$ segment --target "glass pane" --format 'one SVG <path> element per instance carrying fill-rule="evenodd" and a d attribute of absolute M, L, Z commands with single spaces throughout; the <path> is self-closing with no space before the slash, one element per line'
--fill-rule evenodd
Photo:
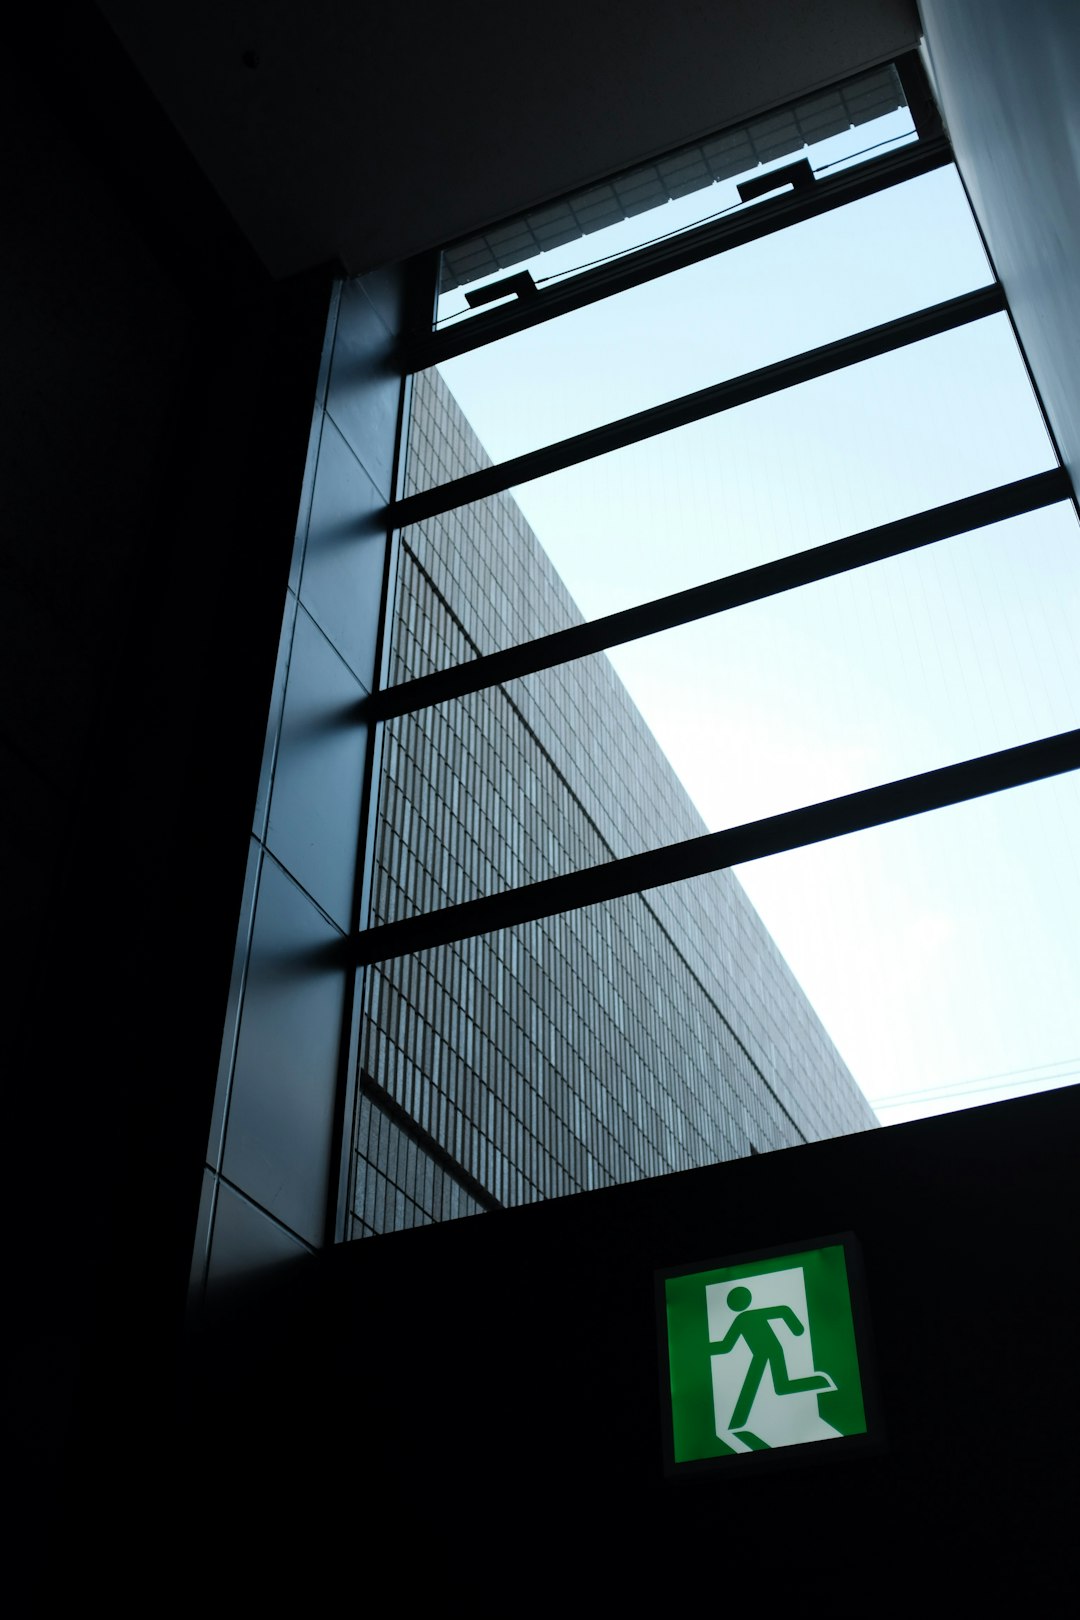
<path fill-rule="evenodd" d="M 464 632 L 477 651 L 492 651 L 586 618 L 593 618 L 851 534 L 1052 467 L 1056 461 L 1006 316 L 990 318 L 546 477 L 405 530 L 405 544 L 439 589 L 460 603 Z M 469 453 L 469 428 L 442 383 L 418 382 L 414 421 L 415 464 L 450 477 Z M 471 573 L 477 589 L 459 588 Z"/>
<path fill-rule="evenodd" d="M 1080 727 L 1080 641 L 1075 630 L 1080 595 L 1080 531 L 1072 503 L 1062 504 L 616 649 L 610 659 L 710 828 L 731 826 Z"/>
<path fill-rule="evenodd" d="M 546 284 L 755 203 L 741 201 L 738 183 L 785 166 L 807 153 L 815 175 L 833 171 L 917 138 L 895 69 L 888 65 L 790 105 L 546 205 L 443 251 L 437 326 L 472 315 L 466 295 L 501 279 L 508 270 L 528 270 L 537 284 Z"/>
<path fill-rule="evenodd" d="M 362 1065 L 400 1108 L 492 1197 L 514 1204 L 827 1137 L 874 1123 L 854 1083 L 872 1100 L 906 1096 L 904 1107 L 882 1102 L 884 1121 L 1002 1098 L 1076 1078 L 1080 1040 L 1077 824 L 1080 776 L 1076 773 L 720 873 L 386 963 L 369 974 Z M 389 1214 L 366 1208 L 358 1216 L 373 1231 L 380 1220 L 408 1224 L 470 1207 L 400 1155 L 382 1169 L 408 1202 Z M 375 1165 L 377 1150 L 365 1121 L 357 1155 Z"/>
<path fill-rule="evenodd" d="M 445 362 L 437 368 L 478 437 L 461 471 L 497 462 L 916 311 L 990 283 L 993 278 L 955 170 L 950 166 L 881 193 Z"/>
<path fill-rule="evenodd" d="M 859 1106 L 845 1079 L 847 1068 L 889 1122 L 1068 1082 L 1080 1068 L 1080 1013 L 1074 991 L 1080 966 L 1080 864 L 1075 843 L 1080 777 L 1077 773 L 775 857 L 721 874 L 382 965 L 371 982 L 365 1067 L 424 1128 L 443 1142 L 463 1127 L 478 1156 L 466 1166 L 497 1197 L 520 1201 L 827 1135 L 855 1126 Z M 551 1110 L 559 1116 L 581 1159 L 548 1160 L 536 1121 Z M 523 1132 L 529 1145 L 499 1167 L 499 1147 Z"/>
<path fill-rule="evenodd" d="M 873 1126 L 871 1113 L 733 876 L 721 873 L 669 895 L 638 896 L 386 962 L 369 974 L 361 1065 L 406 1113 L 496 1199 L 513 1204 L 619 1183 Z"/>
<path fill-rule="evenodd" d="M 614 655 L 584 659 L 394 721 L 388 727 L 385 857 L 393 873 L 411 863 L 413 837 L 443 856 L 415 894 L 412 878 L 385 900 L 393 917 L 440 907 L 817 802 L 1080 726 L 1080 645 L 1074 631 L 1080 595 L 1080 533 L 1072 503 L 1062 504 L 617 649 Z M 402 563 L 398 655 L 401 673 L 437 639 L 451 656 L 463 654 L 460 626 L 408 557 Z M 408 783 L 426 783 L 421 809 L 412 808 Z M 465 774 L 461 784 L 444 766 L 449 759 Z"/>
<path fill-rule="evenodd" d="M 740 880 L 871 1103 L 879 1100 L 884 1123 L 1018 1095 L 1076 1079 L 1080 1064 L 1080 928 L 1080 873 L 1076 833 L 1080 820 L 1080 773 L 1065 776 L 740 867 Z"/>

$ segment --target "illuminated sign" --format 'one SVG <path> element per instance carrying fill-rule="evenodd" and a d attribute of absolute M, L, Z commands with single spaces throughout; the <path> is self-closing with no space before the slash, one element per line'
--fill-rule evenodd
<path fill-rule="evenodd" d="M 857 1255 L 852 1238 L 843 1236 L 689 1270 L 667 1271 L 660 1278 L 668 1472 L 698 1471 L 718 1461 L 818 1443 L 844 1443 L 845 1451 L 871 1438 L 864 1338 L 857 1321 Z"/>

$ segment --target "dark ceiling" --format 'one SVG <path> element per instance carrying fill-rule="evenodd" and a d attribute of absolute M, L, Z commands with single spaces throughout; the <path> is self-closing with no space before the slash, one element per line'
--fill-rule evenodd
<path fill-rule="evenodd" d="M 268 268 L 278 276 L 337 259 L 352 273 L 417 252 L 911 48 L 921 34 L 914 0 L 550 0 L 541 6 L 495 0 L 460 0 L 454 8 L 421 0 L 395 6 L 336 0 L 99 0 L 102 10 Z"/>

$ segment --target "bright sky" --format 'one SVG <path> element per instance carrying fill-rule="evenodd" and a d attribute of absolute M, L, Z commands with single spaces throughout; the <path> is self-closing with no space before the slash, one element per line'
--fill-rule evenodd
<path fill-rule="evenodd" d="M 1080 535 L 1068 504 L 613 651 L 612 660 L 711 829 L 723 827 L 1080 725 Z M 738 875 L 863 1089 L 886 1124 L 1080 1079 L 1080 868 L 1075 837 L 1080 785 L 1075 775 L 742 867 Z M 513 493 L 588 618 L 1045 469 L 1054 457 L 1005 316 L 999 316 L 527 485 Z M 493 458 L 500 459 L 986 284 L 990 273 L 956 173 L 945 169 L 445 364 L 440 370 Z"/>

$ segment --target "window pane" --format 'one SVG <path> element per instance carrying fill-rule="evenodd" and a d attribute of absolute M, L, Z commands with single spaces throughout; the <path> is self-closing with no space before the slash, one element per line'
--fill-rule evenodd
<path fill-rule="evenodd" d="M 1076 1080 L 1080 1065 L 1080 929 L 1080 872 L 1076 834 L 1080 819 L 1080 773 L 1071 774 L 751 864 L 737 874 L 800 983 L 871 1101 L 918 1093 L 880 1111 L 885 1124 Z"/>
<path fill-rule="evenodd" d="M 445 362 L 438 369 L 484 447 L 473 446 L 463 471 L 516 455 L 925 308 L 990 283 L 991 273 L 955 169 L 941 169 L 881 193 Z"/>
<path fill-rule="evenodd" d="M 1080 970 L 1080 873 L 1075 836 L 1080 800 L 1080 774 L 1073 774 L 760 861 L 747 866 L 382 964 L 369 976 L 362 1064 L 397 1104 L 492 1196 L 513 1204 L 826 1137 L 873 1123 L 851 1079 L 872 1099 L 909 1095 L 904 1107 L 882 1106 L 883 1120 L 979 1103 L 1075 1079 L 1080 1065 L 1080 1014 L 1074 990 Z"/>
<path fill-rule="evenodd" d="M 564 279 L 588 267 L 754 203 L 741 203 L 737 183 L 807 156 L 815 174 L 830 173 L 916 138 L 896 70 L 888 65 L 692 145 L 536 209 L 443 251 L 437 325 L 470 317 L 467 294 L 502 278 L 507 271 L 527 269 L 538 284 Z"/>
<path fill-rule="evenodd" d="M 1080 598 L 1080 531 L 1071 502 L 1043 510 L 616 649 L 610 659 L 707 822 L 717 830 L 1080 727 L 1080 642 L 1075 633 Z M 541 680 L 535 676 L 508 688 L 518 702 L 518 689 Z"/>
<path fill-rule="evenodd" d="M 368 976 L 363 1066 L 409 1116 L 495 1198 L 513 1205 L 729 1159 L 872 1126 L 874 1118 L 732 875 L 721 873 L 671 893 L 637 896 L 383 963 Z"/>
<path fill-rule="evenodd" d="M 1080 533 L 1071 502 L 1041 511 L 629 645 L 613 655 L 588 658 L 393 721 L 388 726 L 385 857 L 396 884 L 386 901 L 391 918 L 433 909 L 782 812 L 1080 726 L 1080 647 L 1074 632 L 1080 597 Z M 402 563 L 398 656 L 400 673 L 435 639 L 451 657 L 462 655 L 461 629 L 421 572 L 406 558 Z"/>
<path fill-rule="evenodd" d="M 1006 317 L 999 315 L 532 482 L 407 529 L 405 546 L 438 590 L 460 603 L 464 633 L 476 651 L 489 652 L 578 621 L 580 611 L 589 619 L 760 564 L 1047 469 L 1056 461 Z M 452 472 L 468 449 L 468 429 L 440 382 L 418 382 L 414 419 L 416 464 Z M 459 587 L 472 574 L 475 589 Z"/>

